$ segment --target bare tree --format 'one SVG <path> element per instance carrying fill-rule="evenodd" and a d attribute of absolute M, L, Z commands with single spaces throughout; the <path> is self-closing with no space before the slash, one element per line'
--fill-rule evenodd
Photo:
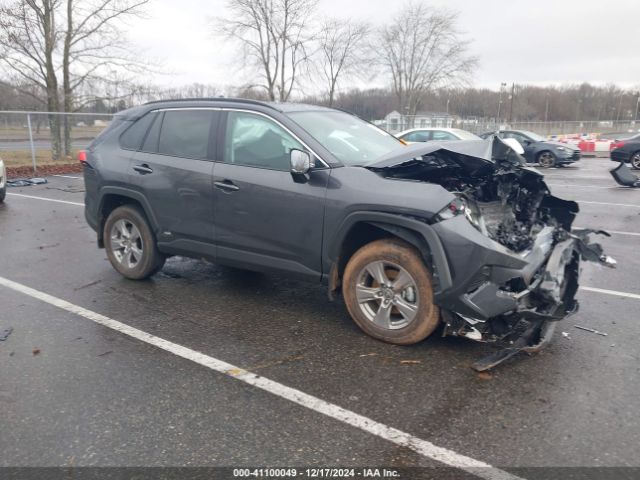
<path fill-rule="evenodd" d="M 131 71 L 142 65 L 139 57 L 130 52 L 122 31 L 122 19 L 140 14 L 141 8 L 149 0 L 13 0 L 8 5 L 0 7 L 0 63 L 17 76 L 42 89 L 46 94 L 48 112 L 73 112 L 83 106 L 76 95 L 88 82 L 98 80 L 104 83 L 111 71 Z M 67 116 L 63 117 L 64 131 L 64 145 L 61 140 L 60 116 L 50 114 L 49 119 L 52 141 L 52 155 L 54 159 L 71 154 L 71 122 Z M 63 78 L 60 92 L 60 73 Z M 64 97 L 61 103 L 60 94 Z"/>
<path fill-rule="evenodd" d="M 363 47 L 370 30 L 367 24 L 332 18 L 326 18 L 322 24 L 318 38 L 319 47 L 318 52 L 319 60 L 318 65 L 326 86 L 329 106 L 333 106 L 339 79 L 354 72 L 362 63 L 364 57 Z"/>
<path fill-rule="evenodd" d="M 287 101 L 299 79 L 300 74 L 309 56 L 308 50 L 311 37 L 308 26 L 310 17 L 317 5 L 317 0 L 231 0 L 227 3 L 228 17 L 217 19 L 216 32 L 235 40 L 239 43 L 244 58 L 258 71 L 261 81 L 254 85 L 248 85 L 247 88 L 260 87 L 265 89 L 270 100 Z"/>
<path fill-rule="evenodd" d="M 400 111 L 402 114 L 415 115 L 425 93 L 444 84 L 453 85 L 465 81 L 477 66 L 477 59 L 468 54 L 469 41 L 462 38 L 456 26 L 458 14 L 445 9 L 437 9 L 421 3 L 409 3 L 399 12 L 389 25 L 382 27 L 378 33 L 375 44 L 376 55 L 390 75 Z"/>
<path fill-rule="evenodd" d="M 22 0 L 0 7 L 0 63 L 16 76 L 33 85 L 38 86 L 46 95 L 48 112 L 59 112 L 58 81 L 55 62 L 55 53 L 59 43 L 60 36 L 56 28 L 55 16 L 62 0 Z M 58 115 L 49 115 L 49 122 L 52 145 L 52 157 L 58 159 L 61 153 L 60 124 Z"/>

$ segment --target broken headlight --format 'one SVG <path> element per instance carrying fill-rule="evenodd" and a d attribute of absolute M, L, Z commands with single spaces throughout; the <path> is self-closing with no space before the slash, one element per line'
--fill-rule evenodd
<path fill-rule="evenodd" d="M 459 194 L 452 202 L 439 212 L 436 217 L 437 221 L 441 221 L 452 218 L 456 216 L 462 215 L 477 229 L 483 233 L 484 227 L 484 222 L 479 209 L 475 202 L 469 200 L 465 197 Z"/>

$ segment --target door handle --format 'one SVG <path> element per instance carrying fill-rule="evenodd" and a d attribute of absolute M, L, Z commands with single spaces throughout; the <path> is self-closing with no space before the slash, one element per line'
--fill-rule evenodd
<path fill-rule="evenodd" d="M 136 171 L 141 174 L 148 174 L 153 173 L 153 170 L 146 164 L 142 164 L 140 165 L 136 165 L 132 168 Z"/>
<path fill-rule="evenodd" d="M 213 183 L 215 187 L 228 192 L 237 191 L 239 190 L 239 187 L 235 185 L 232 181 L 228 180 L 223 180 L 225 181 L 218 181 Z"/>

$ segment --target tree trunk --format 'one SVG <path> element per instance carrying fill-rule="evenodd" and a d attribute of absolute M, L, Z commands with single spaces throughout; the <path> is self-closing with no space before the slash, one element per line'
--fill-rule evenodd
<path fill-rule="evenodd" d="M 53 53 L 55 48 L 55 33 L 54 10 L 51 0 L 45 0 L 43 7 L 43 31 L 45 39 L 45 62 L 47 97 L 47 108 L 49 112 L 59 112 L 58 84 L 56 74 L 53 57 Z M 61 156 L 61 149 L 60 120 L 58 115 L 49 115 L 48 118 L 50 130 L 52 159 L 57 161 Z"/>
<path fill-rule="evenodd" d="M 65 36 L 63 55 L 63 100 L 64 98 L 63 110 L 67 114 L 63 116 L 64 134 L 64 154 L 67 158 L 72 156 L 71 123 L 71 119 L 69 114 L 73 111 L 73 106 L 72 91 L 70 75 L 70 50 L 73 31 L 73 25 L 72 12 L 73 0 L 67 0 L 67 30 Z"/>

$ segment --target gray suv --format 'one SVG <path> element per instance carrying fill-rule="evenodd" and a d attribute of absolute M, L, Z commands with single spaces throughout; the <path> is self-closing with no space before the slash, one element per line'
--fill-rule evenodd
<path fill-rule="evenodd" d="M 523 160 L 499 139 L 404 145 L 388 133 L 346 112 L 300 104 L 274 104 L 222 98 L 155 102 L 121 112 L 82 155 L 86 188 L 86 218 L 115 269 L 129 279 L 145 279 L 161 269 L 167 257 L 174 255 L 202 258 L 239 268 L 280 273 L 327 285 L 331 297 L 340 292 L 353 319 L 367 335 L 403 346 L 421 341 L 441 326 L 443 333 L 507 346 L 474 365 L 480 370 L 489 368 L 519 351 L 537 349 L 548 340 L 557 321 L 576 310 L 579 263 L 582 258 L 611 264 L 598 245 L 589 243 L 587 231 L 571 232 L 571 224 L 578 210 L 577 204 L 551 196 L 540 174 L 523 166 Z"/>

